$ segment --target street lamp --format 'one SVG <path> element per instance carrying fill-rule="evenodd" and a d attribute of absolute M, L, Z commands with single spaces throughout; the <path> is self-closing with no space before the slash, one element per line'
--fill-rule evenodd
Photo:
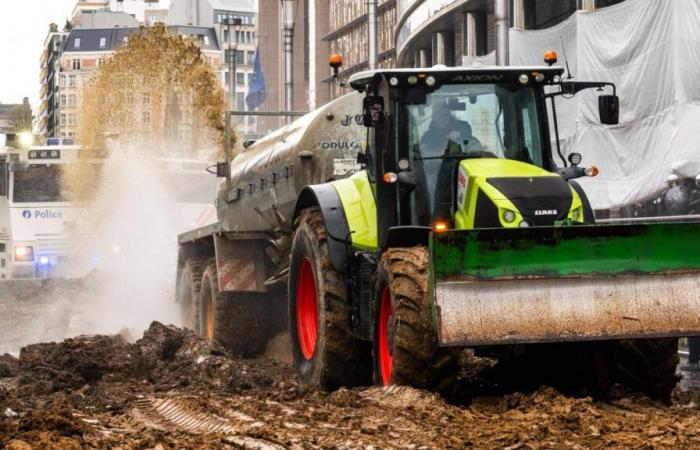
<path fill-rule="evenodd" d="M 240 31 L 242 24 L 242 19 L 238 17 L 232 17 L 230 16 L 226 18 L 225 22 L 228 32 L 228 45 L 227 52 L 229 72 L 229 83 L 230 105 L 231 110 L 235 109 L 236 87 L 236 82 L 235 78 L 236 74 L 236 66 L 235 55 L 237 50 L 238 42 L 233 31 Z"/>

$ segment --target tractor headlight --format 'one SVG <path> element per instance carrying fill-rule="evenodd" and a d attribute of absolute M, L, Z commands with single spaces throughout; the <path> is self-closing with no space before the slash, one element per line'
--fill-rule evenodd
<path fill-rule="evenodd" d="M 30 262 L 34 260 L 34 252 L 32 246 L 17 246 L 14 250 L 15 260 L 19 262 Z"/>
<path fill-rule="evenodd" d="M 576 208 L 572 213 L 572 217 L 574 221 L 578 221 L 582 220 L 582 217 L 581 208 Z"/>
<path fill-rule="evenodd" d="M 526 220 L 522 220 L 518 225 L 518 227 L 522 228 L 526 228 L 531 226 L 531 224 Z"/>
<path fill-rule="evenodd" d="M 508 223 L 512 223 L 515 220 L 516 216 L 514 212 L 510 210 L 504 210 L 503 214 L 502 215 L 504 222 Z"/>

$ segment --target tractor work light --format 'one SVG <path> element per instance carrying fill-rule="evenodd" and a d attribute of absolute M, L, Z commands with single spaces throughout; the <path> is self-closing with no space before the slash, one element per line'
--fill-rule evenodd
<path fill-rule="evenodd" d="M 15 260 L 19 262 L 30 262 L 34 260 L 34 252 L 32 246 L 17 246 L 14 250 Z"/>
<path fill-rule="evenodd" d="M 391 77 L 389 81 L 390 85 L 394 87 L 398 86 L 399 82 L 399 80 L 397 77 L 393 76 L 394 77 Z"/>
<path fill-rule="evenodd" d="M 538 83 L 542 83 L 545 79 L 545 75 L 543 73 L 539 72 L 535 74 L 534 75 L 535 79 Z"/>
<path fill-rule="evenodd" d="M 407 80 L 408 84 L 413 85 L 415 85 L 418 81 L 418 77 L 414 75 L 410 75 Z"/>
<path fill-rule="evenodd" d="M 519 228 L 526 228 L 531 226 L 531 224 L 526 220 L 522 220 L 518 225 Z"/>
<path fill-rule="evenodd" d="M 518 79 L 520 83 L 524 85 L 528 84 L 529 80 L 529 78 L 527 74 L 521 74 Z"/>
<path fill-rule="evenodd" d="M 432 87 L 436 84 L 436 80 L 434 76 L 430 75 L 425 80 L 425 82 L 428 87 Z"/>

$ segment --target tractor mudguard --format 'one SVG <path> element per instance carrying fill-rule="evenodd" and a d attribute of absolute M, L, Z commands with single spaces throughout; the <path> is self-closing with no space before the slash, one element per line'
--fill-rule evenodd
<path fill-rule="evenodd" d="M 350 231 L 345 217 L 343 205 L 336 190 L 330 183 L 314 185 L 304 187 L 300 194 L 295 207 L 294 216 L 295 220 L 303 209 L 316 206 L 319 207 L 325 225 L 328 238 L 328 246 L 333 267 L 340 272 L 345 272 L 347 247 L 350 243 Z"/>
<path fill-rule="evenodd" d="M 461 346 L 639 338 L 700 335 L 700 250 L 693 244 L 700 236 L 700 223 L 667 223 L 635 225 L 553 227 L 509 229 L 458 230 L 432 234 L 430 243 L 432 300 L 440 345 Z"/>

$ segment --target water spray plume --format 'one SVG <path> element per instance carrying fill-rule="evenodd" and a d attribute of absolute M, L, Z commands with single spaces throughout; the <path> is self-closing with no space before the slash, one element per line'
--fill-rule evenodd
<path fill-rule="evenodd" d="M 78 163 L 68 165 L 63 179 L 68 197 L 76 207 L 71 236 L 71 245 L 86 272 L 94 271 L 90 278 L 90 300 L 81 313 L 84 317 L 79 321 L 81 333 L 114 333 L 123 327 L 144 329 L 152 319 L 178 323 L 179 317 L 174 300 L 175 273 L 177 264 L 177 234 L 192 226 L 193 218 L 203 216 L 203 208 L 212 209 L 216 193 L 216 179 L 202 169 L 184 173 L 182 167 L 193 164 L 191 160 L 214 161 L 223 153 L 225 101 L 221 83 L 195 39 L 184 38 L 163 26 L 153 26 L 132 34 L 116 53 L 97 69 L 83 90 L 78 139 L 81 149 Z M 178 192 L 185 190 L 192 194 L 193 184 L 197 190 L 197 200 L 178 198 Z"/>

